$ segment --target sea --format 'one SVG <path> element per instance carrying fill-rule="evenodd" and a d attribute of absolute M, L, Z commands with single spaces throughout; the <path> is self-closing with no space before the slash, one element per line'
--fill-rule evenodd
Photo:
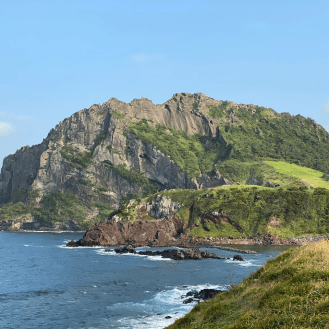
<path fill-rule="evenodd" d="M 247 246 L 248 249 L 255 250 L 258 254 L 241 254 L 245 262 L 232 261 L 233 257 L 237 252 L 211 248 L 201 248 L 215 253 L 219 256 L 225 256 L 226 260 L 209 259 L 176 261 L 155 256 L 143 256 L 131 254 L 117 254 L 113 252 L 105 252 L 103 247 L 88 247 L 70 248 L 65 246 L 68 241 L 80 239 L 83 234 L 74 232 L 60 232 L 56 233 L 42 232 L 4 232 L 0 231 L 0 328 L 106 328 L 139 329 L 164 328 L 190 311 L 195 304 L 183 304 L 187 292 L 210 288 L 226 290 L 229 285 L 238 283 L 261 266 L 268 260 L 275 257 L 288 247 L 273 247 Z M 152 248 L 152 250 L 162 250 L 167 248 Z M 147 246 L 135 250 L 147 250 Z"/>

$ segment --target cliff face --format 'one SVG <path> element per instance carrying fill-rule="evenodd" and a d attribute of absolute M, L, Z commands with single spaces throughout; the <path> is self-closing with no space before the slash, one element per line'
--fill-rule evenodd
<path fill-rule="evenodd" d="M 272 187 L 280 185 L 271 183 L 272 177 L 279 178 L 273 169 L 265 168 L 264 159 L 273 158 L 295 163 L 329 173 L 329 134 L 312 120 L 284 113 L 280 114 L 269 108 L 218 101 L 199 93 L 194 94 L 177 93 L 165 103 L 156 105 L 146 98 L 135 99 L 128 104 L 113 98 L 101 105 L 95 105 L 75 113 L 58 124 L 38 146 L 24 147 L 4 159 L 0 177 L 0 222 L 30 214 L 33 221 L 47 221 L 51 223 L 70 220 L 88 227 L 97 221 L 106 219 L 121 204 L 132 197 L 136 198 L 168 189 L 200 189 L 232 184 L 254 184 Z"/>
<path fill-rule="evenodd" d="M 40 202 L 46 196 L 50 194 L 68 190 L 83 200 L 90 209 L 95 208 L 95 203 L 105 203 L 115 208 L 119 207 L 120 200 L 125 196 L 142 192 L 147 187 L 151 187 L 154 191 L 163 189 L 168 186 L 174 186 L 178 188 L 197 187 L 202 187 L 202 182 L 211 187 L 227 183 L 219 176 L 210 177 L 204 174 L 199 177 L 189 177 L 169 156 L 158 150 L 155 146 L 140 139 L 129 127 L 143 119 L 154 127 L 158 124 L 172 128 L 178 131 L 184 131 L 188 135 L 199 134 L 215 139 L 221 139 L 217 126 L 207 113 L 207 106 L 212 105 L 219 105 L 221 101 L 216 101 L 202 94 L 176 94 L 169 100 L 163 104 L 156 105 L 146 98 L 136 99 L 128 104 L 113 98 L 102 105 L 95 105 L 76 113 L 61 122 L 52 130 L 41 144 L 30 147 L 23 147 L 14 154 L 6 157 L 3 162 L 0 179 L 0 207 L 11 200 L 16 191 L 38 191 L 38 195 L 32 200 L 26 197 L 21 200 L 25 203 Z"/>

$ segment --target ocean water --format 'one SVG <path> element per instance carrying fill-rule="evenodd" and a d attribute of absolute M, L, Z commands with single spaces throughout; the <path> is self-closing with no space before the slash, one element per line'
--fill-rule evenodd
<path fill-rule="evenodd" d="M 226 251 L 214 248 L 202 248 L 231 259 L 219 260 L 212 259 L 176 261 L 155 257 L 132 255 L 120 255 L 113 252 L 104 252 L 104 248 L 69 248 L 65 246 L 68 241 L 81 238 L 81 233 L 0 232 L 0 328 L 130 328 L 139 329 L 164 328 L 190 311 L 194 304 L 183 304 L 184 299 L 180 297 L 192 290 L 200 290 L 204 288 L 226 289 L 228 285 L 238 283 L 252 272 L 256 271 L 262 264 L 285 249 L 287 247 L 253 247 L 259 254 L 241 254 L 246 262 L 233 262 L 232 257 L 237 252 Z M 152 250 L 161 250 L 166 248 L 155 248 Z M 144 251 L 147 247 L 136 249 Z"/>

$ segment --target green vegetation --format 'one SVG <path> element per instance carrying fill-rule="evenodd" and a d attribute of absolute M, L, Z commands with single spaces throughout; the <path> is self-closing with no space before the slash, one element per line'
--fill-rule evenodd
<path fill-rule="evenodd" d="M 217 106 L 213 106 L 213 105 L 208 106 L 208 113 L 212 118 L 217 119 L 223 118 L 225 116 L 227 108 L 229 104 L 229 102 L 227 101 L 223 101 L 221 105 Z"/>
<path fill-rule="evenodd" d="M 323 179 L 323 173 L 309 168 L 299 166 L 294 164 L 290 164 L 285 162 L 279 161 L 265 161 L 263 162 L 271 166 L 279 173 L 292 176 L 302 180 L 306 182 L 314 187 L 320 187 L 329 189 L 329 183 Z"/>
<path fill-rule="evenodd" d="M 29 214 L 33 215 L 36 220 L 43 220 L 48 222 L 70 220 L 76 220 L 81 223 L 85 220 L 86 210 L 84 203 L 75 195 L 71 192 L 67 191 L 64 192 L 52 193 L 44 197 L 39 207 L 34 203 L 28 206 L 21 201 L 26 197 L 35 198 L 39 196 L 38 191 L 17 191 L 13 195 L 11 201 L 0 208 L 0 217 L 1 221 L 8 220 L 20 215 Z"/>
<path fill-rule="evenodd" d="M 120 159 L 121 160 L 122 160 L 121 153 L 118 151 L 113 151 L 113 153 L 118 155 Z"/>
<path fill-rule="evenodd" d="M 20 215 L 28 214 L 30 211 L 30 207 L 24 204 L 23 202 L 19 202 L 15 203 L 10 202 L 0 207 L 0 221 L 6 221 L 11 219 L 17 216 L 22 216 Z"/>
<path fill-rule="evenodd" d="M 34 180 L 33 176 L 31 175 L 29 175 L 26 181 L 27 184 L 32 185 L 32 184 Z"/>
<path fill-rule="evenodd" d="M 82 222 L 84 220 L 86 213 L 84 204 L 81 199 L 70 191 L 63 192 L 52 193 L 44 197 L 41 203 L 41 208 L 31 208 L 31 214 L 38 220 L 53 221 L 76 220 Z"/>
<path fill-rule="evenodd" d="M 142 140 L 153 145 L 162 152 L 170 156 L 170 158 L 190 177 L 198 177 L 200 172 L 211 172 L 215 163 L 221 158 L 225 156 L 225 146 L 217 140 L 197 134 L 190 136 L 189 137 L 185 131 L 177 131 L 169 127 L 157 124 L 155 128 L 148 124 L 147 120 L 142 120 L 139 122 L 131 125 L 131 130 Z M 210 144 L 210 147 L 206 147 L 207 140 Z"/>
<path fill-rule="evenodd" d="M 36 190 L 16 190 L 12 195 L 10 201 L 11 202 L 14 204 L 21 202 L 22 202 L 27 198 L 31 199 L 35 199 L 39 197 L 39 192 Z"/>
<path fill-rule="evenodd" d="M 292 187 L 288 189 L 250 186 L 225 186 L 220 188 L 201 190 L 188 190 L 162 191 L 161 194 L 184 206 L 177 212 L 176 216 L 184 221 L 186 229 L 192 228 L 188 234 L 192 236 L 207 237 L 239 238 L 261 236 L 265 233 L 269 233 L 279 238 L 290 238 L 312 234 L 326 234 L 329 230 L 329 190 L 321 188 L 309 189 L 305 187 Z M 143 200 L 146 202 L 155 200 L 157 193 Z M 278 225 L 272 225 L 270 220 L 274 220 Z M 194 223 L 199 225 L 193 228 Z"/>
<path fill-rule="evenodd" d="M 54 134 L 51 139 L 51 141 L 55 143 L 56 142 L 60 140 L 60 137 L 56 134 Z"/>
<path fill-rule="evenodd" d="M 92 156 L 97 146 L 101 145 L 104 146 L 104 142 L 106 138 L 109 135 L 105 133 L 100 133 L 102 134 L 99 134 L 96 138 L 94 142 L 94 144 L 91 150 L 91 156 Z"/>
<path fill-rule="evenodd" d="M 98 186 L 97 187 L 100 192 L 108 192 L 108 188 L 104 186 L 100 185 Z"/>
<path fill-rule="evenodd" d="M 91 220 L 81 222 L 80 225 L 81 226 L 87 230 L 88 229 L 95 224 L 95 222 L 92 218 Z"/>
<path fill-rule="evenodd" d="M 221 293 L 209 300 L 195 306 L 189 314 L 178 320 L 167 328 L 174 329 L 178 328 L 209 329 L 232 329 L 253 328 L 257 329 L 270 328 L 328 328 L 329 318 L 328 298 L 329 286 L 328 282 L 329 274 L 329 241 L 322 242 L 306 246 L 290 249 L 277 257 L 269 261 L 257 271 L 242 281 L 239 285 L 230 287 L 228 291 Z"/>
<path fill-rule="evenodd" d="M 122 120 L 125 118 L 125 115 L 121 113 L 117 110 L 115 109 L 112 113 L 117 119 Z"/>
<path fill-rule="evenodd" d="M 153 145 L 162 152 L 169 156 L 190 178 L 199 176 L 200 172 L 211 174 L 218 161 L 222 161 L 220 171 L 227 161 L 231 160 L 226 166 L 226 170 L 233 162 L 239 162 L 240 166 L 242 162 L 253 163 L 251 172 L 256 169 L 254 163 L 266 160 L 284 161 L 315 169 L 328 175 L 324 177 L 329 178 L 329 146 L 329 135 L 324 129 L 316 124 L 313 120 L 304 118 L 300 116 L 292 116 L 286 113 L 278 114 L 271 109 L 255 106 L 251 108 L 229 109 L 229 102 L 225 101 L 219 106 L 208 106 L 208 112 L 211 117 L 218 119 L 220 130 L 223 140 L 215 138 L 208 138 L 199 134 L 188 135 L 183 131 L 177 131 L 169 127 L 158 125 L 154 126 L 144 119 L 137 123 L 130 123 L 130 129 L 142 140 Z M 296 179 L 291 179 L 291 172 L 277 170 L 276 176 L 283 174 L 287 175 L 276 178 L 293 181 L 298 185 Z M 324 181 L 319 185 L 313 185 L 325 187 Z M 230 180 L 237 181 L 232 175 Z M 268 166 L 266 171 L 271 174 Z M 228 123 L 231 119 L 235 123 Z M 265 164 L 261 165 L 265 170 Z"/>
<path fill-rule="evenodd" d="M 88 186 L 94 186 L 94 185 L 90 180 L 86 179 L 84 179 L 80 178 L 79 181 L 80 184 Z"/>
<path fill-rule="evenodd" d="M 232 183 L 237 184 L 251 184 L 253 180 L 258 182 L 252 183 L 255 185 L 262 185 L 262 182 L 264 179 L 271 182 L 272 184 L 281 186 L 282 187 L 293 187 L 291 186 L 300 187 L 305 186 L 305 183 L 298 177 L 292 176 L 287 173 L 279 172 L 272 166 L 270 162 L 259 162 L 255 161 L 243 162 L 236 160 L 226 160 L 221 164 L 216 166 L 216 168 L 225 178 L 229 179 Z"/>
<path fill-rule="evenodd" d="M 197 110 L 199 106 L 197 103 L 193 103 L 192 106 L 193 110 Z"/>
<path fill-rule="evenodd" d="M 133 168 L 132 168 L 128 170 L 125 165 L 126 164 L 122 164 L 117 166 L 110 165 L 106 163 L 103 163 L 104 166 L 119 173 L 120 175 L 129 181 L 133 183 L 135 183 L 144 188 L 143 191 L 144 195 L 148 194 L 153 193 L 158 189 L 156 185 L 151 183 L 146 177 L 144 177 L 142 173 L 135 173 L 135 169 Z"/>
<path fill-rule="evenodd" d="M 178 131 L 162 125 L 155 126 L 144 119 L 137 123 L 131 123 L 130 128 L 140 139 L 153 145 L 162 152 L 169 156 L 190 178 L 199 176 L 200 172 L 211 174 L 214 167 L 220 159 L 222 165 L 229 160 L 243 162 L 259 162 L 265 160 L 280 160 L 315 169 L 324 173 L 329 177 L 329 135 L 323 128 L 310 119 L 298 115 L 293 117 L 287 113 L 280 114 L 270 109 L 257 106 L 236 109 L 230 106 L 229 101 L 224 101 L 218 106 L 208 105 L 208 113 L 212 118 L 217 119 L 223 140 L 215 138 L 213 139 L 197 134 L 189 136 L 183 131 Z M 278 173 L 293 176 L 286 172 L 278 171 Z M 197 104 L 192 104 L 193 109 L 197 109 Z"/>
<path fill-rule="evenodd" d="M 69 162 L 70 166 L 82 170 L 88 167 L 92 162 L 92 157 L 91 153 L 87 152 L 82 153 L 75 149 L 71 147 L 67 146 L 63 146 L 60 151 L 61 155 L 66 159 L 70 161 Z"/>
<path fill-rule="evenodd" d="M 99 220 L 103 220 L 108 217 L 110 216 L 110 214 L 116 209 L 111 206 L 107 204 L 99 202 L 93 202 L 92 205 L 98 208 L 99 214 Z"/>
<path fill-rule="evenodd" d="M 309 118 L 305 118 L 299 115 L 293 116 L 287 113 L 278 114 L 271 109 L 255 106 L 248 110 L 243 108 L 225 112 L 225 118 L 221 119 L 219 125 L 221 133 L 225 141 L 229 144 L 231 149 L 227 158 L 243 161 L 260 160 L 264 159 L 271 160 L 282 160 L 318 170 L 325 173 L 329 173 L 329 134 L 313 120 Z M 229 115 L 233 116 L 235 123 L 229 123 Z"/>

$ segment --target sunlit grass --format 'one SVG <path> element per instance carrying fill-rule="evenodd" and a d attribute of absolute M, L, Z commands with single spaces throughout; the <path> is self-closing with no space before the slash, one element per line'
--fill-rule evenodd
<path fill-rule="evenodd" d="M 306 246 L 290 249 L 267 263 L 257 271 L 242 281 L 238 286 L 232 287 L 229 291 L 220 294 L 210 300 L 196 305 L 190 313 L 167 328 L 191 328 L 195 329 L 216 328 L 260 328 L 329 328 L 329 241 L 322 242 Z"/>
<path fill-rule="evenodd" d="M 329 183 L 323 179 L 322 180 L 323 173 L 319 171 L 305 167 L 300 166 L 281 161 L 262 161 L 271 166 L 278 172 L 284 174 L 293 176 L 303 180 L 314 187 L 320 187 L 329 189 Z"/>

